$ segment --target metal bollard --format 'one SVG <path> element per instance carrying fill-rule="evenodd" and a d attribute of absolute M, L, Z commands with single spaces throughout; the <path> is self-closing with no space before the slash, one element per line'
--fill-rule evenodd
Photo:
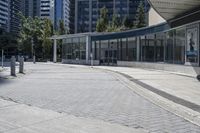
<path fill-rule="evenodd" d="M 11 71 L 11 76 L 16 76 L 16 60 L 15 56 L 12 56 L 11 59 L 11 67 L 10 65 L 11 69 L 10 68 Z"/>
<path fill-rule="evenodd" d="M 22 57 L 20 57 L 19 62 L 19 73 L 24 73 L 24 58 Z"/>

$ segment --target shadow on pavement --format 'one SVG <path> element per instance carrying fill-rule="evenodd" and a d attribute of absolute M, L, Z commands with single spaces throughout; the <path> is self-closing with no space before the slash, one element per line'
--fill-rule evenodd
<path fill-rule="evenodd" d="M 10 83 L 11 81 L 7 79 L 1 78 L 1 73 L 0 76 L 0 88 L 1 86 L 1 85 Z"/>
<path fill-rule="evenodd" d="M 10 62 L 4 62 L 3 66 L 6 67 L 10 67 Z M 16 66 L 18 66 L 18 63 L 16 61 Z M 2 67 L 2 64 L 0 64 L 0 67 Z"/>
<path fill-rule="evenodd" d="M 193 70 L 196 72 L 197 76 L 196 78 L 200 81 L 200 67 L 197 67 L 193 66 Z"/>

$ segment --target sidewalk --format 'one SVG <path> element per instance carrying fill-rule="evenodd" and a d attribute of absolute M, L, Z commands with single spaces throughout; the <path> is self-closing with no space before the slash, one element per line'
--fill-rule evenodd
<path fill-rule="evenodd" d="M 65 114 L 63 113 L 59 113 L 52 111 L 38 108 L 21 104 L 20 104 L 10 101 L 0 99 L 0 132 L 7 133 L 147 133 L 145 130 L 141 129 L 136 129 L 130 128 L 115 124 L 111 124 L 103 121 L 93 119 L 77 117 L 70 115 Z"/>
<path fill-rule="evenodd" d="M 188 120 L 196 124 L 200 125 L 200 83 L 197 79 L 190 77 L 168 72 L 144 69 L 125 67 L 115 67 L 99 66 L 94 68 L 99 68 L 104 70 L 108 70 L 110 72 L 114 72 L 117 76 L 121 78 L 120 80 L 130 87 L 132 90 L 141 95 L 145 97 L 154 103 L 178 115 L 183 117 Z M 122 79 L 125 78 L 127 79 Z"/>

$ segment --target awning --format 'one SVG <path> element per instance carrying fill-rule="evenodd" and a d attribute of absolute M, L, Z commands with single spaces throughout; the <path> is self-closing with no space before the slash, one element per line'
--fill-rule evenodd
<path fill-rule="evenodd" d="M 168 21 L 179 17 L 184 14 L 188 12 L 198 8 L 199 6 L 200 8 L 200 0 L 148 0 L 151 5 L 164 19 Z"/>

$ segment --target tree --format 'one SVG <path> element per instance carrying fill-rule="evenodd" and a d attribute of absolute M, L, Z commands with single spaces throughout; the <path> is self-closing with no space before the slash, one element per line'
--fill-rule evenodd
<path fill-rule="evenodd" d="M 116 14 L 113 14 L 112 21 L 112 27 L 118 28 L 120 25 L 120 21 Z"/>
<path fill-rule="evenodd" d="M 134 24 L 128 17 L 129 16 L 125 16 L 123 21 L 123 25 L 124 27 L 129 29 L 133 28 Z"/>
<path fill-rule="evenodd" d="M 146 26 L 145 17 L 145 13 L 144 6 L 143 2 L 141 2 L 138 8 L 138 13 L 137 20 L 138 24 L 137 22 L 137 28 L 141 28 Z"/>
<path fill-rule="evenodd" d="M 19 48 L 18 48 L 22 53 L 30 56 L 34 53 L 37 57 L 38 58 L 49 59 L 50 57 L 50 52 L 52 43 L 50 39 L 48 38 L 51 37 L 53 34 L 53 26 L 50 20 L 46 19 L 41 19 L 38 17 L 32 18 L 30 17 L 26 18 L 22 15 L 20 13 L 21 21 L 21 26 L 20 35 L 18 39 L 19 44 Z M 32 44 L 33 42 L 34 46 L 32 48 Z"/>
<path fill-rule="evenodd" d="M 0 50 L 2 50 L 3 48 L 4 51 L 11 50 L 16 53 L 17 51 L 17 41 L 15 40 L 17 40 L 15 36 L 13 34 L 6 32 L 2 32 L 0 35 Z"/>
<path fill-rule="evenodd" d="M 110 32 L 115 32 L 120 31 L 120 21 L 116 14 L 114 14 L 112 18 L 112 20 L 107 27 L 107 30 L 105 31 Z"/>
<path fill-rule="evenodd" d="M 66 32 L 64 24 L 64 21 L 63 20 L 59 20 L 59 35 L 64 35 Z"/>
<path fill-rule="evenodd" d="M 58 28 L 59 32 L 59 35 L 63 35 L 67 33 L 65 29 L 64 21 L 62 20 L 60 20 L 59 23 L 59 30 Z M 57 52 L 58 56 L 59 57 L 61 58 L 62 54 L 61 56 L 62 52 L 62 40 L 58 40 L 58 47 L 57 45 L 58 51 L 57 50 L 58 54 Z"/>
<path fill-rule="evenodd" d="M 108 11 L 106 7 L 102 7 L 104 8 L 101 8 L 100 13 L 100 17 L 97 21 L 96 30 L 98 32 L 103 32 L 107 30 L 108 24 L 109 23 L 108 16 Z"/>
<path fill-rule="evenodd" d="M 50 59 L 51 55 L 50 56 L 51 50 L 52 41 L 48 38 L 51 37 L 53 35 L 52 30 L 52 24 L 50 20 L 48 19 L 44 19 L 43 21 L 44 23 L 42 31 L 42 41 L 43 55 L 43 59 Z"/>
<path fill-rule="evenodd" d="M 20 34 L 18 40 L 19 46 L 18 44 L 19 48 L 18 46 L 19 51 L 23 52 L 23 54 L 30 55 L 31 55 L 32 52 L 30 51 L 32 50 L 31 47 L 31 43 L 32 31 L 32 27 L 31 27 L 33 22 L 31 21 L 33 21 L 32 18 L 28 17 L 30 18 L 26 18 L 21 14 L 19 14 L 19 15 L 21 19 L 21 25 Z"/>

